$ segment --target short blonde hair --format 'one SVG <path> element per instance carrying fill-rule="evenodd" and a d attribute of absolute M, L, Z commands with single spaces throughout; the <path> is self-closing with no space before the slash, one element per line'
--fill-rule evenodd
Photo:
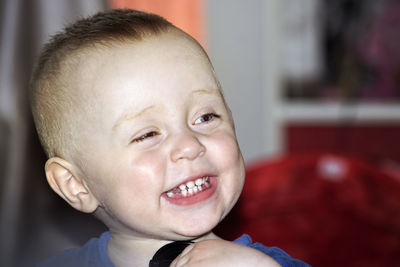
<path fill-rule="evenodd" d="M 30 100 L 33 117 L 40 141 L 48 157 L 64 156 L 76 145 L 74 141 L 75 131 L 74 127 L 76 118 L 73 104 L 77 103 L 79 96 L 70 92 L 68 75 L 74 72 L 75 63 L 85 52 L 101 47 L 108 47 L 114 44 L 119 44 L 131 41 L 139 41 L 148 36 L 155 36 L 168 31 L 177 28 L 160 16 L 134 10 L 122 9 L 116 9 L 99 13 L 91 17 L 80 20 L 67 27 L 61 32 L 52 37 L 44 47 L 32 75 L 30 86 Z"/>

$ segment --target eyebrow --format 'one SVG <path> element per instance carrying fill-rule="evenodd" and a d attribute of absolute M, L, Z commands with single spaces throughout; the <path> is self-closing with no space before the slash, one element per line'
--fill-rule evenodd
<path fill-rule="evenodd" d="M 150 106 L 149 106 L 136 113 L 133 113 L 125 112 L 117 119 L 115 124 L 113 125 L 112 130 L 115 131 L 123 122 L 127 121 L 132 120 L 139 117 L 145 113 L 149 110 L 155 108 L 155 107 L 156 106 L 152 105 Z M 222 93 L 218 90 L 198 89 L 193 91 L 189 94 L 195 95 L 193 94 L 206 94 L 219 95 Z"/>
<path fill-rule="evenodd" d="M 214 94 L 218 95 L 219 94 L 218 91 L 220 90 L 214 90 L 202 89 L 198 89 L 191 92 L 192 96 L 194 94 Z"/>
<path fill-rule="evenodd" d="M 152 106 L 149 106 L 136 113 L 124 113 L 117 119 L 115 124 L 113 125 L 112 130 L 115 131 L 123 122 L 127 121 L 132 120 L 141 116 L 149 110 L 153 109 L 154 107 L 154 105 L 150 105 Z"/>

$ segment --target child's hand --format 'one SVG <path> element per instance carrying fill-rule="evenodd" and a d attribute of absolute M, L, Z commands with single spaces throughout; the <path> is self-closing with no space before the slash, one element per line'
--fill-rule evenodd
<path fill-rule="evenodd" d="M 171 263 L 170 267 L 177 267 L 186 266 L 184 267 L 194 266 L 198 267 L 205 266 L 209 267 L 212 266 L 262 266 L 279 267 L 280 265 L 269 256 L 255 249 L 237 243 L 221 240 L 203 240 L 205 241 L 200 241 L 189 246 Z"/>

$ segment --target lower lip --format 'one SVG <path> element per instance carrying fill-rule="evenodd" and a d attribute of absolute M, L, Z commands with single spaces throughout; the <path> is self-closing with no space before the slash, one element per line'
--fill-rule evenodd
<path fill-rule="evenodd" d="M 210 187 L 202 191 L 197 193 L 192 196 L 188 196 L 179 198 L 169 198 L 164 192 L 163 196 L 169 203 L 180 206 L 187 206 L 196 204 L 204 201 L 208 199 L 213 196 L 215 192 L 217 187 L 217 182 L 218 184 L 216 177 L 209 177 L 209 179 Z"/>

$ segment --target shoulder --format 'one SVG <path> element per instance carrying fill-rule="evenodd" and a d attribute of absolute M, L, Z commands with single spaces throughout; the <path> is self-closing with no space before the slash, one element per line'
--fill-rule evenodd
<path fill-rule="evenodd" d="M 305 267 L 309 266 L 309 265 L 299 260 L 292 258 L 291 256 L 281 249 L 277 247 L 267 247 L 262 244 L 257 242 L 253 243 L 251 238 L 248 234 L 244 234 L 233 242 L 248 246 L 258 250 L 271 257 L 284 267 Z"/>
<path fill-rule="evenodd" d="M 50 267 L 55 266 L 59 267 L 76 266 L 88 267 L 93 266 L 97 266 L 112 267 L 113 265 L 109 259 L 107 253 L 106 249 L 108 240 L 110 236 L 109 232 L 105 232 L 98 238 L 93 238 L 88 241 L 84 246 L 80 248 L 76 248 L 67 250 L 48 259 L 38 264 L 38 267 Z"/>

